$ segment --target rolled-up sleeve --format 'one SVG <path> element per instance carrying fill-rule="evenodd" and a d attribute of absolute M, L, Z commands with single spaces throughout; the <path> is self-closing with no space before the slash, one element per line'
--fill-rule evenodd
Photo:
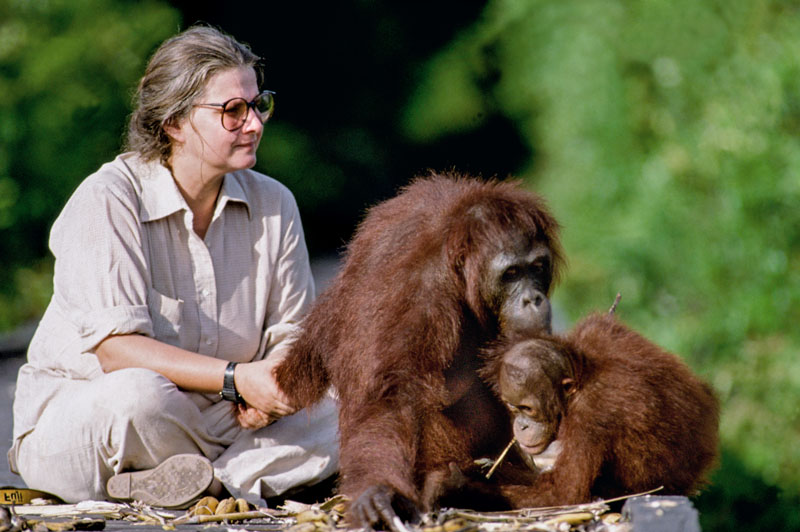
<path fill-rule="evenodd" d="M 80 336 L 80 352 L 92 352 L 101 341 L 110 335 L 138 333 L 153 336 L 153 327 L 147 304 L 146 262 L 143 248 L 137 196 L 132 184 L 124 179 L 102 179 L 98 177 L 84 182 L 76 191 L 55 223 L 51 233 L 50 247 L 55 257 L 54 300 L 63 318 L 70 322 Z"/>

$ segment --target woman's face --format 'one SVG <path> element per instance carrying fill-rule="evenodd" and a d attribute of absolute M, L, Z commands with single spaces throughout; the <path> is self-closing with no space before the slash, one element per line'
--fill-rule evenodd
<path fill-rule="evenodd" d="M 228 131 L 222 125 L 221 118 L 222 108 L 195 105 L 189 115 L 168 131 L 175 142 L 171 163 L 174 169 L 185 167 L 190 168 L 199 166 L 204 179 L 222 176 L 227 172 L 254 167 L 256 160 L 256 153 L 263 131 L 263 124 L 255 111 L 251 108 L 242 127 L 234 131 Z M 247 66 L 222 71 L 210 78 L 203 93 L 194 104 L 222 104 L 233 98 L 243 98 L 250 103 L 259 93 L 255 71 Z"/>

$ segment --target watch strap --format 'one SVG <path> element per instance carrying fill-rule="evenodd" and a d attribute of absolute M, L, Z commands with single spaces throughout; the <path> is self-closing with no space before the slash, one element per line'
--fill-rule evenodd
<path fill-rule="evenodd" d="M 225 370 L 223 381 L 223 387 L 219 395 L 225 400 L 237 403 L 242 403 L 244 402 L 241 396 L 237 391 L 234 378 L 235 368 L 237 364 L 236 362 L 229 362 Z"/>

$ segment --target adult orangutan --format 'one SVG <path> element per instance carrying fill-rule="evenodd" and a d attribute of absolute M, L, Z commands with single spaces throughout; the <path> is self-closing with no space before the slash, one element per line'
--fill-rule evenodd
<path fill-rule="evenodd" d="M 564 337 L 546 336 L 526 337 L 501 344 L 489 351 L 484 375 L 494 386 L 511 413 L 517 449 L 529 464 L 555 440 L 561 446 L 551 470 L 541 473 L 532 483 L 501 486 L 501 491 L 515 507 L 563 505 L 588 502 L 597 497 L 608 498 L 660 488 L 667 494 L 689 494 L 701 485 L 718 452 L 719 404 L 710 386 L 694 375 L 678 357 L 661 349 L 608 314 L 589 316 Z"/>
<path fill-rule="evenodd" d="M 297 407 L 313 405 L 332 383 L 338 393 L 340 406 L 340 491 L 352 498 L 347 519 L 355 526 L 370 526 L 382 522 L 392 526 L 398 515 L 411 519 L 420 510 L 430 509 L 450 483 L 458 485 L 459 471 L 470 468 L 475 457 L 493 455 L 510 439 L 510 423 L 505 408 L 478 375 L 481 348 L 502 335 L 549 332 L 551 316 L 548 294 L 562 262 L 556 223 L 541 199 L 512 182 L 486 181 L 454 174 L 433 174 L 413 181 L 396 196 L 370 209 L 348 246 L 342 270 L 305 319 L 302 332 L 285 361 L 275 369 L 279 385 Z"/>

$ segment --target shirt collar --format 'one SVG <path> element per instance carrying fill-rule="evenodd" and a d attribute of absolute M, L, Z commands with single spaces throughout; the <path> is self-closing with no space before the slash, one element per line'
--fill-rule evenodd
<path fill-rule="evenodd" d="M 243 172 L 234 172 L 225 175 L 215 211 L 215 217 L 219 215 L 225 207 L 228 202 L 235 202 L 242 203 L 247 209 L 248 217 L 252 216 L 248 199 L 243 188 L 241 181 L 245 176 Z"/>
<path fill-rule="evenodd" d="M 142 221 L 148 222 L 164 218 L 176 212 L 189 209 L 188 205 L 179 190 L 169 170 L 157 161 L 147 164 L 143 164 L 138 172 L 142 189 L 140 212 Z M 229 202 L 236 202 L 243 203 L 248 210 L 248 215 L 251 215 L 248 199 L 240 182 L 241 176 L 236 173 L 230 173 L 225 175 L 215 211 L 214 217 L 218 216 Z"/>

